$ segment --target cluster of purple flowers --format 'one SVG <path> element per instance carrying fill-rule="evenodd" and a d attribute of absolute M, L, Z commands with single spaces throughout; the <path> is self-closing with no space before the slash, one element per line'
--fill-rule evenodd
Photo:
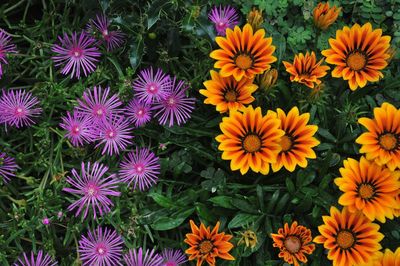
<path fill-rule="evenodd" d="M 4 152 L 0 152 L 0 176 L 2 179 L 4 183 L 8 183 L 10 181 L 11 177 L 14 177 L 15 175 L 15 171 L 19 168 L 17 164 L 16 163 L 14 158 L 10 157 L 5 153 Z"/>
<path fill-rule="evenodd" d="M 2 77 L 3 71 L 2 64 L 8 64 L 7 57 L 6 59 L 7 54 L 12 53 L 16 53 L 16 47 L 15 45 L 10 43 L 11 39 L 10 35 L 6 33 L 3 29 L 0 29 L 0 78 Z"/>
<path fill-rule="evenodd" d="M 221 4 L 218 8 L 218 6 L 214 6 L 210 12 L 208 16 L 211 21 L 213 22 L 217 33 L 217 35 L 224 36 L 226 35 L 226 29 L 230 28 L 231 29 L 239 23 L 239 15 L 235 8 L 231 6 L 221 6 Z"/>

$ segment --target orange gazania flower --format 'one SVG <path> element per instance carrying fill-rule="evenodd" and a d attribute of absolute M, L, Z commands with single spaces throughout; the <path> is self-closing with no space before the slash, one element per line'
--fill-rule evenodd
<path fill-rule="evenodd" d="M 245 77 L 251 79 L 257 74 L 259 74 L 270 68 L 270 64 L 276 61 L 278 59 L 272 55 L 275 50 L 275 46 L 272 45 L 272 37 L 264 38 L 265 34 L 265 29 L 259 29 L 253 35 L 253 30 L 251 24 L 246 24 L 243 29 L 243 31 L 237 26 L 232 30 L 227 28 L 226 37 L 216 37 L 216 41 L 221 49 L 215 50 L 211 52 L 210 57 L 218 61 L 214 64 L 214 68 L 221 69 L 219 74 L 223 77 L 233 76 L 238 81 Z"/>
<path fill-rule="evenodd" d="M 307 158 L 315 159 L 316 155 L 312 148 L 316 146 L 320 143 L 317 139 L 313 137 L 318 129 L 317 125 L 309 125 L 307 124 L 310 118 L 310 113 L 305 113 L 300 115 L 297 107 L 293 107 L 287 114 L 281 109 L 277 108 L 277 116 L 281 123 L 281 129 L 285 132 L 280 141 L 280 145 L 282 149 L 278 155 L 275 163 L 272 163 L 272 168 L 274 172 L 279 171 L 284 166 L 288 171 L 293 172 L 298 164 L 301 168 L 305 168 L 308 165 Z"/>
<path fill-rule="evenodd" d="M 237 82 L 232 76 L 228 77 L 222 77 L 215 71 L 211 70 L 211 80 L 208 80 L 203 83 L 206 88 L 199 91 L 202 95 L 207 97 L 203 102 L 207 104 L 211 104 L 216 106 L 216 110 L 222 113 L 231 110 L 243 109 L 245 105 L 249 104 L 254 101 L 255 98 L 252 95 L 253 92 L 257 90 L 258 86 L 254 84 L 252 79 L 244 78 Z"/>
<path fill-rule="evenodd" d="M 356 143 L 363 145 L 360 150 L 361 153 L 365 153 L 368 160 L 375 160 L 376 163 L 380 165 L 385 165 L 392 171 L 397 168 L 400 168 L 400 110 L 395 108 L 392 104 L 384 102 L 381 107 L 374 108 L 374 118 L 372 119 L 363 117 L 357 121 L 369 131 L 362 134 L 356 139 Z"/>
<path fill-rule="evenodd" d="M 184 252 L 189 255 L 189 260 L 197 259 L 197 263 L 196 266 L 200 266 L 205 261 L 211 266 L 215 266 L 217 257 L 227 260 L 234 260 L 233 256 L 228 253 L 233 248 L 233 244 L 228 241 L 232 238 L 232 235 L 226 234 L 224 232 L 218 233 L 220 223 L 218 222 L 211 232 L 210 226 L 206 228 L 203 223 L 200 224 L 200 228 L 190 219 L 190 224 L 192 232 L 187 234 L 184 242 L 191 246 Z"/>
<path fill-rule="evenodd" d="M 314 52 L 309 53 L 308 51 L 306 54 L 300 53 L 295 56 L 293 64 L 286 61 L 282 61 L 285 67 L 287 72 L 291 74 L 290 79 L 292 82 L 296 82 L 304 84 L 308 87 L 314 88 L 314 83 L 318 85 L 322 82 L 319 78 L 324 77 L 327 73 L 326 71 L 330 69 L 330 67 L 321 65 L 325 59 L 322 59 L 317 62 L 316 56 Z"/>
<path fill-rule="evenodd" d="M 340 13 L 341 9 L 339 6 L 339 8 L 335 6 L 331 7 L 330 8 L 329 2 L 321 2 L 314 8 L 313 12 L 314 24 L 319 28 L 322 30 L 326 30 L 329 26 L 335 22 Z"/>
<path fill-rule="evenodd" d="M 267 174 L 269 171 L 269 163 L 276 162 L 276 157 L 280 150 L 279 142 L 280 138 L 285 133 L 279 128 L 280 123 L 275 113 L 269 112 L 263 117 L 260 106 L 255 109 L 251 106 L 243 109 L 243 112 L 235 111 L 230 112 L 229 117 L 224 117 L 220 124 L 221 134 L 215 138 L 220 144 L 217 148 L 222 151 L 222 159 L 231 161 L 230 165 L 232 170 L 239 170 L 243 176 L 250 168 L 257 173 Z"/>
<path fill-rule="evenodd" d="M 355 90 L 359 87 L 364 87 L 368 81 L 375 82 L 384 76 L 381 71 L 388 65 L 387 60 L 390 56 L 387 51 L 390 46 L 391 36 L 382 36 L 382 29 L 372 30 L 371 23 L 366 23 L 361 27 L 357 23 L 351 28 L 345 26 L 343 29 L 336 32 L 336 39 L 329 39 L 330 48 L 321 52 L 326 58 L 326 62 L 337 66 L 332 72 L 332 76 L 338 78 L 343 77 L 344 80 L 348 80 L 349 85 L 351 90 Z"/>
<path fill-rule="evenodd" d="M 359 265 L 367 263 L 372 256 L 382 248 L 379 243 L 385 236 L 379 232 L 380 226 L 372 222 L 360 212 L 352 213 L 345 207 L 341 212 L 336 208 L 332 206 L 330 210 L 330 216 L 322 216 L 324 224 L 318 227 L 318 231 L 322 234 L 314 238 L 314 242 L 317 243 L 324 244 L 324 247 L 329 250 L 328 255 L 328 259 L 333 261 L 333 266 L 350 266 Z"/>
<path fill-rule="evenodd" d="M 335 179 L 334 182 L 344 194 L 338 200 L 339 204 L 348 208 L 350 212 L 355 212 L 360 211 L 368 218 L 372 221 L 376 219 L 382 223 L 386 222 L 386 218 L 393 219 L 394 216 L 393 209 L 396 205 L 396 197 L 400 188 L 400 171 L 393 172 L 386 168 L 383 168 L 375 163 L 367 160 L 363 156 L 359 162 L 353 159 L 343 160 L 344 168 L 340 168 L 341 177 Z"/>
<path fill-rule="evenodd" d="M 372 263 L 371 266 L 400 266 L 400 247 L 398 247 L 394 253 L 390 250 L 389 249 L 385 249 L 384 253 L 380 252 L 379 252 L 377 256 Z"/>
<path fill-rule="evenodd" d="M 307 262 L 307 258 L 304 254 L 312 254 L 315 249 L 315 245 L 311 243 L 312 239 L 311 233 L 310 229 L 300 225 L 295 221 L 289 227 L 288 223 L 285 223 L 284 228 L 278 228 L 278 234 L 271 234 L 273 241 L 273 246 L 280 249 L 279 257 L 284 259 L 285 262 L 299 266 L 299 261 L 305 263 Z"/>

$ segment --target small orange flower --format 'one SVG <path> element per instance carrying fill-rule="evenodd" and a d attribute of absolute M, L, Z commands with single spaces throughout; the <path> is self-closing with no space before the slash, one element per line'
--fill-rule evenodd
<path fill-rule="evenodd" d="M 280 249 L 279 257 L 284 259 L 285 262 L 299 266 L 299 262 L 307 263 L 307 258 L 304 254 L 312 254 L 315 249 L 315 245 L 311 243 L 312 239 L 311 233 L 310 229 L 300 225 L 295 221 L 289 227 L 288 223 L 285 223 L 284 228 L 278 228 L 278 234 L 271 234 L 273 241 L 273 246 Z"/>
<path fill-rule="evenodd" d="M 260 90 L 265 91 L 267 91 L 273 87 L 274 87 L 277 81 L 278 77 L 278 72 L 276 69 L 272 68 L 273 69 L 270 69 L 261 74 L 258 74 L 255 79 L 255 83 L 259 86 Z"/>
<path fill-rule="evenodd" d="M 400 247 L 398 247 L 395 252 L 390 251 L 392 250 L 386 249 L 385 249 L 384 253 L 380 252 L 377 255 L 371 265 L 372 266 L 400 266 Z"/>
<path fill-rule="evenodd" d="M 228 253 L 233 248 L 233 244 L 228 241 L 232 238 L 232 235 L 226 234 L 224 232 L 218 233 L 220 223 L 218 221 L 212 232 L 209 226 L 207 229 L 203 223 L 200 224 L 200 228 L 190 219 L 190 224 L 192 232 L 187 234 L 184 242 L 191 246 L 184 252 L 189 255 L 189 260 L 197 259 L 197 263 L 196 266 L 200 266 L 205 261 L 211 266 L 216 266 L 216 257 L 226 260 L 234 260 L 233 256 Z"/>
<path fill-rule="evenodd" d="M 214 65 L 215 68 L 220 69 L 220 76 L 224 77 L 233 76 L 238 81 L 245 77 L 251 80 L 257 74 L 263 73 L 263 72 L 271 67 L 270 64 L 278 60 L 273 55 L 275 48 L 272 44 L 272 37 L 265 38 L 265 29 L 259 29 L 253 35 L 253 30 L 251 24 L 246 24 L 243 29 L 243 31 L 237 26 L 233 29 L 227 29 L 226 33 L 226 37 L 216 37 L 216 42 L 221 49 L 214 50 L 209 56 L 217 61 Z"/>
<path fill-rule="evenodd" d="M 329 2 L 321 2 L 315 7 L 313 11 L 314 23 L 316 26 L 322 30 L 326 30 L 329 26 L 335 22 L 340 13 L 341 9 L 339 6 L 339 8 L 335 6 L 331 7 L 330 8 Z"/>
<path fill-rule="evenodd" d="M 316 56 L 314 52 L 309 53 L 308 51 L 306 54 L 300 53 L 295 56 L 293 64 L 286 61 L 282 61 L 285 67 L 287 72 L 291 74 L 290 79 L 292 82 L 296 82 L 304 84 L 310 88 L 314 88 L 314 83 L 318 85 L 322 82 L 319 78 L 324 77 L 327 73 L 326 71 L 330 69 L 330 66 L 320 65 L 324 62 L 324 58 L 317 62 Z"/>
<path fill-rule="evenodd" d="M 247 18 L 247 23 L 248 23 L 252 26 L 253 30 L 257 30 L 261 28 L 261 25 L 263 22 L 264 21 L 262 11 L 258 10 L 257 8 L 253 7 L 251 11 L 248 13 Z"/>

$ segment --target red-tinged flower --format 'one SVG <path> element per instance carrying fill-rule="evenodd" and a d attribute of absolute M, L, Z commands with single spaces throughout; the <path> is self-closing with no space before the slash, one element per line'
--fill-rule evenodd
<path fill-rule="evenodd" d="M 11 37 L 2 29 L 0 29 L 0 78 L 1 78 L 3 73 L 2 64 L 8 64 L 6 57 L 9 53 L 16 53 L 16 47 L 15 45 L 10 43 L 11 41 Z"/>
<path fill-rule="evenodd" d="M 87 116 L 80 114 L 75 111 L 72 115 L 68 111 L 66 117 L 62 117 L 62 121 L 63 121 L 60 125 L 60 127 L 67 131 L 65 135 L 71 142 L 75 146 L 81 146 L 84 144 L 92 142 L 96 139 L 97 135 L 96 134 L 96 128 L 93 123 L 91 119 Z"/>

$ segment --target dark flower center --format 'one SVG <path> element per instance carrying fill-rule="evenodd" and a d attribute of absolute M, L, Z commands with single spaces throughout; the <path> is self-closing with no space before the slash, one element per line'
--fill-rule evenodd
<path fill-rule="evenodd" d="M 301 246 L 301 240 L 296 236 L 288 236 L 284 241 L 284 245 L 287 250 L 291 253 L 293 254 L 298 252 L 300 250 Z"/>
<path fill-rule="evenodd" d="M 400 137 L 397 135 L 390 133 L 386 133 L 379 136 L 379 143 L 382 148 L 387 151 L 392 151 L 398 148 L 399 144 L 399 141 Z"/>
<path fill-rule="evenodd" d="M 236 102 L 237 100 L 237 94 L 236 90 L 232 89 L 228 89 L 224 94 L 224 97 L 227 102 Z"/>
<path fill-rule="evenodd" d="M 200 253 L 205 254 L 209 253 L 213 248 L 213 245 L 211 241 L 207 240 L 204 241 L 199 244 L 199 249 Z"/>
<path fill-rule="evenodd" d="M 336 237 L 336 242 L 338 246 L 342 249 L 348 249 L 354 246 L 356 239 L 353 233 L 347 230 L 340 230 Z"/>
<path fill-rule="evenodd" d="M 291 137 L 287 135 L 285 135 L 281 137 L 281 141 L 280 144 L 283 152 L 289 151 L 292 147 L 293 146 L 293 142 Z"/>
<path fill-rule="evenodd" d="M 346 63 L 349 68 L 354 71 L 358 71 L 363 70 L 367 63 L 367 58 L 365 54 L 357 51 L 356 51 L 349 54 L 346 59 Z"/>
<path fill-rule="evenodd" d="M 374 197 L 375 193 L 375 187 L 372 185 L 368 183 L 363 183 L 358 186 L 358 193 L 360 197 L 366 200 L 369 200 Z"/>
<path fill-rule="evenodd" d="M 256 134 L 252 133 L 250 133 L 242 139 L 242 146 L 245 151 L 249 153 L 251 153 L 256 152 L 260 150 L 262 145 L 262 141 L 260 137 Z"/>
<path fill-rule="evenodd" d="M 239 54 L 235 59 L 235 63 L 237 67 L 243 70 L 246 70 L 252 67 L 253 63 L 253 59 L 248 55 L 243 53 L 241 54 Z"/>

